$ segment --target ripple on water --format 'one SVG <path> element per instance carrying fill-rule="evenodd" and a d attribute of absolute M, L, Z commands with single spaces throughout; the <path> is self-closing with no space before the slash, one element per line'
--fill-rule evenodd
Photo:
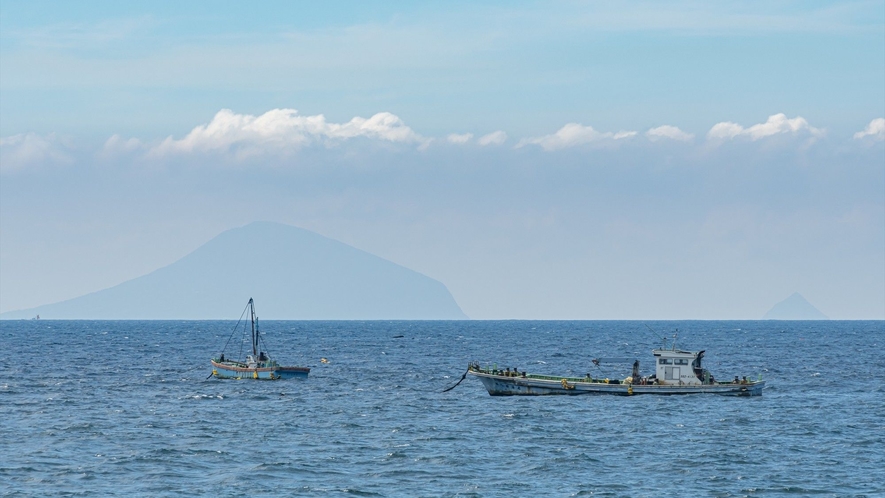
<path fill-rule="evenodd" d="M 746 399 L 705 396 L 663 397 L 489 397 L 473 377 L 443 394 L 471 360 L 549 374 L 596 372 L 589 358 L 638 356 L 646 372 L 652 346 L 636 339 L 644 324 L 633 322 L 266 322 L 278 358 L 313 368 L 308 381 L 255 382 L 208 379 L 208 358 L 230 334 L 228 322 L 22 322 L 0 322 L 0 341 L 17 365 L 0 364 L 0 419 L 5 457 L 0 466 L 0 486 L 25 496 L 241 496 L 245 495 L 614 496 L 744 496 L 885 495 L 885 430 L 884 383 L 859 382 L 885 371 L 879 345 L 885 334 L 884 322 L 664 322 L 650 325 L 659 330 L 679 328 L 681 346 L 707 350 L 708 365 L 718 377 L 763 374 L 769 385 L 762 397 Z"/>

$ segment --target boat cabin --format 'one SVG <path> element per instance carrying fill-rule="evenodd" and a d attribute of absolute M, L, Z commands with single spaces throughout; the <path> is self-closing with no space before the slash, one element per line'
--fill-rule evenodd
<path fill-rule="evenodd" d="M 657 383 L 667 385 L 696 385 L 709 384 L 712 380 L 712 376 L 702 368 L 701 363 L 704 351 L 694 352 L 672 349 L 654 349 L 653 353 L 656 363 L 656 375 Z"/>

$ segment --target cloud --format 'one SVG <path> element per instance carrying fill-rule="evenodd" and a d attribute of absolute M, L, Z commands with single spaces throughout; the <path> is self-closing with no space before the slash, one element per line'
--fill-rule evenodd
<path fill-rule="evenodd" d="M 356 117 L 342 123 L 328 122 L 324 115 L 303 116 L 293 109 L 275 109 L 260 115 L 239 114 L 223 108 L 209 122 L 195 127 L 181 138 L 170 137 L 153 142 L 113 134 L 100 148 L 89 151 L 81 147 L 74 147 L 54 134 L 44 135 L 26 132 L 0 139 L 0 172 L 5 173 L 51 164 L 72 164 L 90 154 L 93 159 L 109 160 L 126 156 L 137 159 L 148 160 L 164 156 L 213 153 L 239 159 L 265 154 L 283 154 L 316 144 L 330 149 L 339 147 L 346 141 L 359 138 L 375 141 L 415 145 L 420 152 L 437 140 L 459 145 L 499 146 L 510 140 L 506 132 L 500 130 L 477 137 L 472 133 L 452 133 L 438 139 L 422 136 L 404 124 L 400 118 L 388 112 L 378 113 L 368 118 Z M 788 118 L 781 113 L 770 116 L 766 122 L 745 127 L 733 122 L 720 122 L 713 126 L 706 135 L 714 144 L 726 140 L 741 139 L 754 141 L 778 135 L 810 137 L 806 145 L 824 135 L 825 131 L 812 126 L 802 117 Z M 636 131 L 603 132 L 578 123 L 568 123 L 553 134 L 520 139 L 515 148 L 536 144 L 547 152 L 584 145 L 607 147 L 639 135 Z M 696 136 L 671 125 L 663 125 L 646 130 L 644 134 L 651 142 L 669 140 L 690 143 Z M 872 120 L 865 129 L 854 134 L 855 140 L 885 141 L 885 117 Z"/>
<path fill-rule="evenodd" d="M 98 154 L 103 157 L 107 157 L 135 152 L 144 148 L 144 144 L 139 139 L 135 138 L 124 139 L 119 134 L 114 134 L 106 141 L 102 149 Z"/>
<path fill-rule="evenodd" d="M 854 139 L 860 140 L 870 136 L 872 140 L 879 141 L 885 141 L 885 118 L 878 118 L 872 120 L 864 130 L 858 132 L 853 135 Z"/>
<path fill-rule="evenodd" d="M 740 137 L 748 137 L 753 141 L 779 134 L 791 133 L 795 135 L 802 133 L 807 133 L 816 138 L 823 136 L 824 130 L 813 127 L 802 117 L 789 119 L 782 113 L 769 116 L 767 122 L 754 125 L 748 128 L 744 128 L 740 125 L 732 122 L 720 122 L 713 126 L 707 134 L 708 139 L 728 140 Z"/>
<path fill-rule="evenodd" d="M 32 133 L 14 135 L 0 139 L 0 172 L 6 173 L 47 164 L 68 164 L 73 161 L 69 148 L 58 139 L 55 134 L 50 134 L 45 137 Z"/>
<path fill-rule="evenodd" d="M 608 132 L 602 133 L 597 131 L 590 126 L 584 126 L 578 123 L 569 123 L 564 126 L 554 134 L 540 137 L 522 139 L 516 146 L 518 148 L 530 144 L 540 145 L 544 149 L 548 151 L 556 150 L 596 142 L 608 142 L 634 137 L 638 133 L 634 131 L 620 131 L 616 133 Z"/>
<path fill-rule="evenodd" d="M 477 143 L 482 146 L 495 145 L 501 145 L 506 142 L 508 138 L 507 134 L 503 131 L 499 130 L 488 134 L 481 137 L 477 140 Z"/>
<path fill-rule="evenodd" d="M 666 139 L 689 142 L 694 138 L 694 134 L 687 133 L 674 126 L 668 125 L 663 125 L 646 131 L 646 135 L 650 140 L 654 141 Z"/>
<path fill-rule="evenodd" d="M 463 144 L 469 142 L 473 138 L 473 134 L 469 133 L 461 134 L 453 134 L 448 135 L 447 139 L 449 143 L 458 144 Z"/>
<path fill-rule="evenodd" d="M 429 142 L 403 123 L 399 117 L 387 112 L 378 113 L 369 118 L 356 117 L 345 123 L 329 123 L 323 115 L 301 116 L 293 109 L 275 109 L 258 116 L 239 114 L 227 109 L 221 109 L 208 124 L 197 126 L 182 139 L 176 140 L 170 136 L 152 150 L 154 154 L 161 155 L 177 152 L 181 153 L 200 152 L 223 152 L 235 150 L 238 155 L 248 155 L 272 149 L 295 149 L 317 142 L 330 146 L 342 141 L 360 137 L 390 142 L 415 143 L 426 146 Z"/>

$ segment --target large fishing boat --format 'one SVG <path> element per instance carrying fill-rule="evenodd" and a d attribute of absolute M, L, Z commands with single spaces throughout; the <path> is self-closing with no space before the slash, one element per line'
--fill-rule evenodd
<path fill-rule="evenodd" d="M 466 372 L 479 378 L 491 396 L 518 395 L 572 395 L 595 394 L 631 395 L 646 394 L 664 394 L 668 395 L 704 393 L 744 396 L 757 396 L 762 394 L 765 383 L 760 377 L 756 380 L 748 380 L 746 376 L 727 381 L 717 381 L 709 371 L 703 368 L 701 364 L 705 351 L 692 351 L 676 350 L 675 345 L 670 349 L 652 349 L 656 365 L 655 373 L 648 376 L 639 375 L 639 360 L 634 360 L 632 374 L 623 379 L 597 378 L 588 373 L 585 377 L 571 377 L 531 374 L 508 368 L 501 370 L 494 366 L 482 367 L 476 362 L 471 363 Z M 598 366 L 601 360 L 592 360 Z"/>
<path fill-rule="evenodd" d="M 311 370 L 307 367 L 287 366 L 282 366 L 268 356 L 267 352 L 263 350 L 262 345 L 263 341 L 259 329 L 258 319 L 255 313 L 254 300 L 250 298 L 245 309 L 227 342 L 219 357 L 210 359 L 213 368 L 212 375 L 220 379 L 251 379 L 272 380 L 292 378 L 306 378 Z M 245 340 L 246 333 L 251 331 L 251 354 L 247 354 L 244 360 L 225 358 L 225 351 L 234 335 L 239 329 L 243 322 L 243 344 Z M 248 324 L 242 319 L 247 310 L 251 316 Z M 241 353 L 243 348 L 241 344 L 240 351 Z"/>

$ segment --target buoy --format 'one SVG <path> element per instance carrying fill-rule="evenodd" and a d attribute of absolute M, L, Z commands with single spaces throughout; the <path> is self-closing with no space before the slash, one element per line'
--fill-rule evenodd
<path fill-rule="evenodd" d="M 258 374 L 257 370 L 253 372 L 253 377 L 254 379 L 258 379 Z"/>
<path fill-rule="evenodd" d="M 628 395 L 632 395 L 633 393 L 633 389 L 632 385 L 629 385 L 628 388 L 627 393 L 628 391 Z"/>
<path fill-rule="evenodd" d="M 321 363 L 329 363 L 329 361 L 325 358 L 321 358 Z"/>
<path fill-rule="evenodd" d="M 217 377 L 218 374 L 216 369 L 213 369 L 212 374 Z"/>

